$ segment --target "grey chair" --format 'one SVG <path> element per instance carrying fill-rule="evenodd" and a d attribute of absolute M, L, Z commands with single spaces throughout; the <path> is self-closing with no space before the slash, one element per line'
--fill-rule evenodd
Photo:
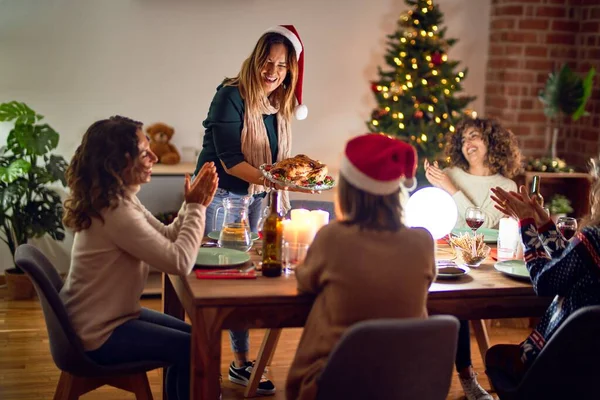
<path fill-rule="evenodd" d="M 486 355 L 486 372 L 498 395 L 501 400 L 534 399 L 600 399 L 600 386 L 596 384 L 600 373 L 600 324 L 600 306 L 590 306 L 578 310 L 568 318 L 547 343 L 520 381 L 516 380 L 511 374 L 499 367 L 495 366 L 492 360 L 496 351 L 504 351 L 508 347 L 514 347 L 519 345 L 496 345 L 489 349 Z"/>
<path fill-rule="evenodd" d="M 459 322 L 454 316 L 433 316 L 428 319 L 388 319 L 364 321 L 353 325 L 343 336 L 332 352 L 326 366 L 318 380 L 318 390 L 317 399 L 374 400 L 414 399 L 425 400 L 445 400 L 450 387 L 456 351 Z"/>
<path fill-rule="evenodd" d="M 63 303 L 59 296 L 59 292 L 63 285 L 63 281 L 57 271 L 47 258 L 36 247 L 26 244 L 18 246 L 15 256 L 15 263 L 29 276 L 33 283 L 41 303 L 48 333 L 50 349 L 55 364 L 62 372 L 55 392 L 54 399 L 73 400 L 86 393 L 104 385 L 108 385 L 134 393 L 138 400 L 153 399 L 146 373 L 147 371 L 167 366 L 161 362 L 140 362 L 123 364 L 112 366 L 104 366 L 97 364 L 86 355 L 81 342 L 75 333 L 69 319 Z"/>

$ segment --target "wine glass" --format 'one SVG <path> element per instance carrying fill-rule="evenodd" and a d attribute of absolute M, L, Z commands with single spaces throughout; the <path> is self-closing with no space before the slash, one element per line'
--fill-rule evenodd
<path fill-rule="evenodd" d="M 282 251 L 283 259 L 283 263 L 285 267 L 285 273 L 288 274 L 293 273 L 297 265 L 301 264 L 304 260 L 306 256 L 308 249 L 309 245 L 301 243 L 294 243 L 284 242 Z"/>
<path fill-rule="evenodd" d="M 571 239 L 575 234 L 577 230 L 578 226 L 576 219 L 571 217 L 560 217 L 557 221 L 556 226 L 562 235 L 567 241 Z"/>
<path fill-rule="evenodd" d="M 478 207 L 468 207 L 465 214 L 465 219 L 466 223 L 473 232 L 475 239 L 477 229 L 483 225 L 485 218 L 483 211 Z M 472 249 L 473 257 L 476 253 L 476 240 L 473 240 Z"/>

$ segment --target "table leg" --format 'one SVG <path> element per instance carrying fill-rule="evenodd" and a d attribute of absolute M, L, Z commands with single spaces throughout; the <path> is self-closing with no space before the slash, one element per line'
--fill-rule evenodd
<path fill-rule="evenodd" d="M 254 397 L 261 378 L 267 364 L 270 363 L 271 359 L 277 345 L 282 329 L 267 329 L 256 361 L 254 365 L 250 379 L 245 391 L 244 397 Z"/>
<path fill-rule="evenodd" d="M 218 310 L 208 309 L 197 309 L 194 316 L 191 316 L 192 320 L 191 374 L 191 398 L 195 400 L 215 400 L 219 398 L 221 392 L 220 383 L 221 340 L 221 330 L 222 322 Z"/>
<path fill-rule="evenodd" d="M 485 362 L 485 355 L 490 346 L 489 338 L 488 335 L 486 325 L 484 320 L 473 320 L 471 321 L 473 329 L 478 345 L 481 356 L 483 361 Z"/>
<path fill-rule="evenodd" d="M 163 313 L 170 315 L 182 320 L 185 320 L 185 312 L 181 303 L 167 274 L 162 273 L 162 285 L 163 289 L 162 296 L 162 303 Z M 163 400 L 168 400 L 166 389 L 166 368 L 163 368 Z"/>

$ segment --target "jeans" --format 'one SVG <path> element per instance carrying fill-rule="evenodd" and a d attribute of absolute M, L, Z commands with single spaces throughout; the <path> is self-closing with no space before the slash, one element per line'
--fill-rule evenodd
<path fill-rule="evenodd" d="M 142 308 L 140 317 L 126 322 L 116 328 L 105 343 L 98 349 L 86 352 L 89 357 L 97 363 L 103 365 L 112 365 L 130 362 L 147 361 L 153 361 L 166 362 L 172 364 L 167 368 L 166 379 L 166 390 L 169 400 L 178 400 L 189 399 L 190 393 L 190 362 L 191 340 L 191 326 L 183 321 L 171 316 L 150 309 Z"/>
<path fill-rule="evenodd" d="M 245 196 L 232 193 L 226 190 L 218 188 L 213 200 L 206 210 L 206 216 L 205 231 L 206 233 L 221 229 L 224 217 L 224 209 L 218 210 L 216 225 L 214 220 L 217 209 L 223 205 L 223 199 L 228 198 L 240 198 Z M 249 337 L 247 329 L 242 331 L 229 331 L 231 346 L 233 351 L 237 353 L 245 353 L 249 351 Z M 248 216 L 251 231 L 257 233 L 257 224 L 263 210 L 263 198 L 251 196 Z"/>
<path fill-rule="evenodd" d="M 457 351 L 455 360 L 455 364 L 457 371 L 459 371 L 472 365 L 471 355 L 470 340 L 470 329 L 468 320 L 460 320 L 460 323 L 458 335 Z"/>

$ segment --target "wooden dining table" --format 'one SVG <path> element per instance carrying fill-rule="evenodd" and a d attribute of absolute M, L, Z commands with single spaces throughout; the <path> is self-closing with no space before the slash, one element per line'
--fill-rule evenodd
<path fill-rule="evenodd" d="M 195 400 L 214 400 L 219 398 L 220 391 L 221 339 L 224 328 L 237 330 L 259 328 L 269 328 L 259 354 L 268 354 L 256 362 L 254 373 L 259 379 L 251 378 L 255 388 L 247 388 L 246 395 L 252 396 L 262 372 L 282 328 L 303 327 L 313 303 L 313 297 L 297 291 L 295 275 L 291 274 L 275 278 L 259 277 L 255 279 L 198 279 L 194 274 L 185 277 L 170 275 L 163 276 L 163 312 L 184 320 L 186 312 L 192 324 L 191 363 L 191 398 Z M 436 280 L 430 287 L 427 306 L 430 314 L 448 314 L 464 320 L 471 320 L 482 357 L 489 345 L 484 319 L 516 318 L 541 316 L 551 302 L 550 298 L 536 296 L 530 282 L 506 276 L 494 268 L 494 260 L 489 258 L 477 268 L 472 268 L 468 274 L 452 280 Z M 448 259 L 452 257 L 449 246 L 437 245 L 436 259 Z M 258 243 L 250 250 L 251 262 L 258 263 L 260 257 L 256 251 L 262 246 Z M 397 259 L 389 262 L 402 262 Z"/>

